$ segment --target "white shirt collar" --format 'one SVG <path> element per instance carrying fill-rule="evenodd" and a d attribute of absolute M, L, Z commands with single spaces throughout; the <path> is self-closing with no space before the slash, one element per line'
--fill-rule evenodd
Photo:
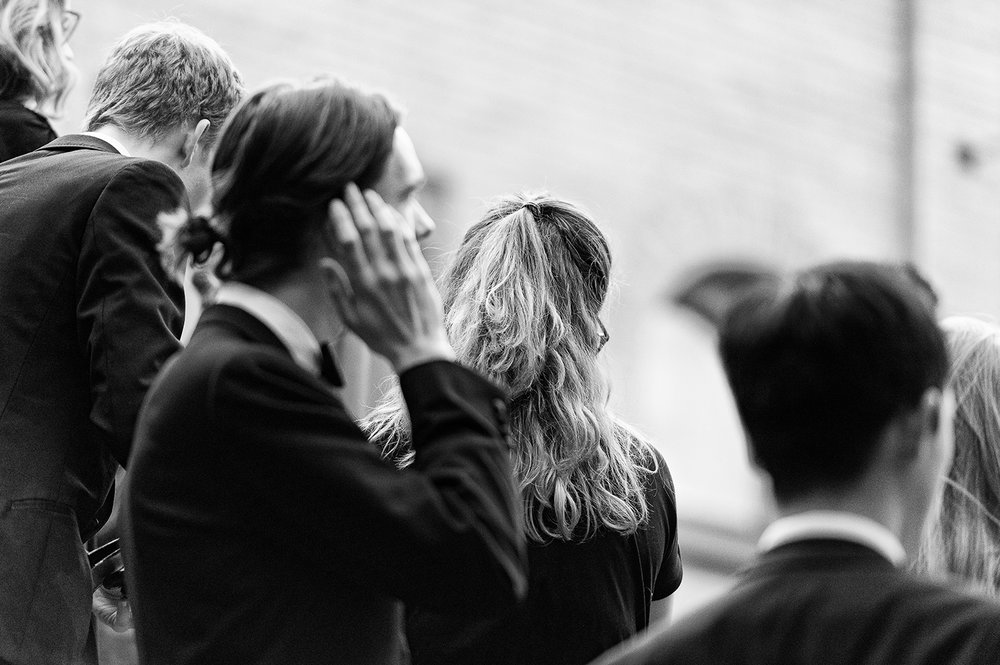
<path fill-rule="evenodd" d="M 84 132 L 83 135 L 94 137 L 99 139 L 107 143 L 123 156 L 129 157 L 133 156 L 130 153 L 122 143 L 116 139 L 107 135 L 97 132 Z"/>
<path fill-rule="evenodd" d="M 854 542 L 868 547 L 879 553 L 896 566 L 902 566 L 906 561 L 906 553 L 898 538 L 882 524 L 863 516 L 848 512 L 834 511 L 808 511 L 776 519 L 766 528 L 760 538 L 758 545 L 759 551 L 768 551 L 788 543 L 808 539 L 829 538 Z"/>
<path fill-rule="evenodd" d="M 299 316 L 281 300 L 263 291 L 239 282 L 225 282 L 218 289 L 212 302 L 238 307 L 249 313 L 266 325 L 288 349 L 296 363 L 308 372 L 319 375 L 321 367 L 321 353 L 319 343 L 311 330 Z"/>

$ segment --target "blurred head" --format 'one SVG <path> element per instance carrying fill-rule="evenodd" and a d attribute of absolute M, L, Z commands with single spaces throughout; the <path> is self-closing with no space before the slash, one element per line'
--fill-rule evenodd
<path fill-rule="evenodd" d="M 943 321 L 951 362 L 949 384 L 953 390 L 957 407 L 954 422 L 954 458 L 942 493 L 940 505 L 932 513 L 920 555 L 922 568 L 959 575 L 995 595 L 1000 593 L 1000 326 L 970 317 L 953 317 Z"/>
<path fill-rule="evenodd" d="M 627 533 L 634 530 L 649 516 L 645 496 L 645 474 L 656 465 L 649 445 L 607 411 L 608 386 L 597 357 L 608 337 L 599 315 L 609 290 L 612 262 L 607 240 L 588 214 L 573 204 L 544 194 L 507 196 L 496 201 L 466 234 L 449 269 L 442 278 L 445 325 L 460 362 L 481 371 L 509 391 L 513 470 L 523 498 L 525 530 L 531 541 L 581 540 L 604 528 Z M 380 406 L 366 423 L 373 438 L 384 444 L 387 455 L 408 462 L 405 410 L 397 395 Z"/>
<path fill-rule="evenodd" d="M 933 315 L 933 296 L 927 284 L 902 267 L 862 262 L 846 262 L 809 269 L 788 280 L 768 280 L 734 307 L 721 330 L 720 352 L 755 461 L 771 476 L 778 503 L 820 491 L 847 489 L 867 471 L 882 442 L 887 426 L 902 416 L 927 410 L 935 418 L 948 365 L 943 337 Z M 951 454 L 934 421 L 934 451 L 918 476 L 916 498 L 928 502 L 936 486 L 935 476 Z"/>
<path fill-rule="evenodd" d="M 194 27 L 175 21 L 169 21 L 140 26 L 127 33 L 115 46 L 97 75 L 84 124 L 89 132 L 110 125 L 138 137 L 156 141 L 180 127 L 192 126 L 204 119 L 210 124 L 201 140 L 209 146 L 213 143 L 229 113 L 240 100 L 244 92 L 243 82 L 228 55 L 216 42 Z"/>
<path fill-rule="evenodd" d="M 0 0 L 0 99 L 32 104 L 48 115 L 55 116 L 61 113 L 67 95 L 76 81 L 77 73 L 68 41 L 79 17 L 68 5 L 69 0 Z"/>
<path fill-rule="evenodd" d="M 398 129 L 399 113 L 384 95 L 368 92 L 333 79 L 301 84 L 281 83 L 264 88 L 248 97 L 231 116 L 219 141 L 212 168 L 214 185 L 213 203 L 216 225 L 224 238 L 226 256 L 221 267 L 224 276 L 254 284 L 282 275 L 311 262 L 321 241 L 331 199 L 342 197 L 344 188 L 349 182 L 378 191 L 384 198 L 413 216 L 415 188 L 421 184 L 424 176 L 408 138 Z"/>

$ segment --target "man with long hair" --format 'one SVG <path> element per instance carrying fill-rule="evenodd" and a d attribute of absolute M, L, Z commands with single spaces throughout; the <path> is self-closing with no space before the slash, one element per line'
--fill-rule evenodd
<path fill-rule="evenodd" d="M 385 97 L 332 79 L 302 84 L 274 84 L 252 94 L 229 116 L 213 160 L 213 207 L 211 216 L 187 220 L 177 235 L 181 256 L 204 256 L 221 244 L 220 286 L 187 345 L 158 377 L 141 411 L 123 507 L 123 549 L 140 659 L 148 663 L 217 663 L 384 665 L 405 662 L 399 601 L 480 613 L 511 606 L 524 592 L 524 561 L 505 438 L 507 408 L 501 389 L 457 364 L 443 331 L 440 300 L 416 237 L 429 224 L 415 197 L 424 173 L 397 113 Z M 417 462 L 402 473 L 381 459 L 345 408 L 332 345 L 347 327 L 385 359 L 399 376 L 412 420 Z"/>
<path fill-rule="evenodd" d="M 224 119 L 243 94 L 243 85 L 229 58 L 216 42 L 190 26 L 174 22 L 139 27 L 118 42 L 97 77 L 87 114 L 87 133 L 60 137 L 43 148 L 0 165 L 0 372 L 0 661 L 8 663 L 90 663 L 96 660 L 91 619 L 92 580 L 83 545 L 106 521 L 112 504 L 115 469 L 128 463 L 136 414 L 145 392 L 162 363 L 180 347 L 182 294 L 158 261 L 158 214 L 197 205 L 208 191 L 208 153 Z"/>

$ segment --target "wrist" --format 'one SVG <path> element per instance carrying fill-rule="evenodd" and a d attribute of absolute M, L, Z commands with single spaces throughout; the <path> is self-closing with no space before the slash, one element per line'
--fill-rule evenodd
<path fill-rule="evenodd" d="M 411 368 L 424 363 L 435 361 L 455 361 L 456 355 L 448 340 L 429 340 L 425 342 L 412 344 L 400 349 L 391 357 L 387 358 L 395 373 L 399 375 Z"/>

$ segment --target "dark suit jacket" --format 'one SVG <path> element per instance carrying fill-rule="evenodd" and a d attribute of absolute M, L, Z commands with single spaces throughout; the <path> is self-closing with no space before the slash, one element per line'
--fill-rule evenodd
<path fill-rule="evenodd" d="M 917 577 L 895 567 L 877 553 L 861 545 L 835 540 L 813 540 L 787 544 L 764 554 L 726 597 L 655 635 L 610 652 L 592 665 L 684 664 L 799 665 L 955 665 L 1000 663 L 1000 604 Z"/>
<path fill-rule="evenodd" d="M 32 151 L 55 139 L 56 135 L 49 122 L 44 116 L 26 107 L 20 102 L 13 100 L 0 100 L 0 161 L 4 161 Z"/>
<path fill-rule="evenodd" d="M 253 316 L 233 306 L 216 305 L 206 309 L 188 346 L 168 365 L 149 394 L 138 425 L 123 514 L 127 579 L 136 623 L 140 660 L 145 663 L 355 663 L 368 665 L 401 662 L 400 600 L 468 611 L 495 611 L 510 606 L 525 589 L 525 557 L 519 522 L 520 507 L 509 468 L 504 395 L 488 381 L 450 362 L 432 362 L 409 369 L 399 379 L 411 416 L 417 458 L 414 466 L 402 472 L 381 459 L 328 385 L 296 364 L 275 336 Z"/>
<path fill-rule="evenodd" d="M 180 178 L 163 164 L 122 156 L 101 140 L 84 136 L 67 136 L 43 148 L 0 165 L 0 493 L 0 662 L 77 662 L 90 625 L 91 578 L 82 543 L 102 523 L 117 462 L 126 463 L 139 404 L 161 365 L 178 348 L 183 294 L 169 282 L 158 260 L 158 212 L 187 204 Z"/>

